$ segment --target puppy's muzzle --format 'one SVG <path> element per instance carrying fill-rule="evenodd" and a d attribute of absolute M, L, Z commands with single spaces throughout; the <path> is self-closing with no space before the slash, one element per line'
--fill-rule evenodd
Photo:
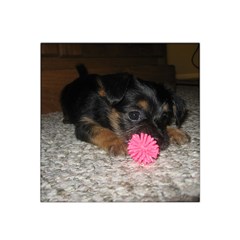
<path fill-rule="evenodd" d="M 169 145 L 169 138 L 166 131 L 162 131 L 154 126 L 155 125 L 151 124 L 147 121 L 143 121 L 142 123 L 137 125 L 127 133 L 129 133 L 129 136 L 126 137 L 129 139 L 131 138 L 133 134 L 136 134 L 145 133 L 149 135 L 155 139 L 161 150 L 162 150 L 166 149 Z"/>

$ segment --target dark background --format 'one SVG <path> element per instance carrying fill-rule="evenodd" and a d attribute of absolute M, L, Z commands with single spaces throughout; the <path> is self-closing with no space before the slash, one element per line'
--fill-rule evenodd
<path fill-rule="evenodd" d="M 128 72 L 133 74 L 142 79 L 156 82 L 163 83 L 168 87 L 175 90 L 177 83 L 191 84 L 192 80 L 196 81 L 198 77 L 198 72 L 191 62 L 192 56 L 195 57 L 195 62 L 199 62 L 198 57 L 198 53 L 193 56 L 197 45 L 199 44 L 175 44 L 153 43 L 146 44 L 124 43 L 105 44 L 101 43 L 88 44 L 80 43 L 41 43 L 41 112 L 46 113 L 50 112 L 61 111 L 59 100 L 60 92 L 65 85 L 78 77 L 75 67 L 78 64 L 84 64 L 90 73 L 103 74 L 108 74 L 120 72 Z"/>

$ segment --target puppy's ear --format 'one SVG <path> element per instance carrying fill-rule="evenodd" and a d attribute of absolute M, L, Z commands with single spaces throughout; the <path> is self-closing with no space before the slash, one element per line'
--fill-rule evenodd
<path fill-rule="evenodd" d="M 98 83 L 100 87 L 99 91 L 99 95 L 103 97 L 106 97 L 110 104 L 113 105 L 121 101 L 123 98 L 126 92 L 130 81 L 134 79 L 133 78 L 130 74 L 124 73 L 120 73 L 122 74 L 114 74 L 102 76 L 98 79 Z"/>
<path fill-rule="evenodd" d="M 183 122 L 185 118 L 187 113 L 185 101 L 181 98 L 177 96 L 174 93 L 172 98 L 173 106 L 173 113 L 176 120 L 176 123 L 177 127 L 180 127 Z"/>

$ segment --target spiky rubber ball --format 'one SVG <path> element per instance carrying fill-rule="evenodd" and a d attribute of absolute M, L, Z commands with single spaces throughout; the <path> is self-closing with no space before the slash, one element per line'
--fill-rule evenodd
<path fill-rule="evenodd" d="M 150 136 L 150 135 L 143 133 L 139 134 L 134 134 L 130 140 L 128 144 L 128 153 L 134 161 L 140 164 L 148 164 L 154 162 L 157 158 L 160 152 L 160 149 L 155 139 Z"/>

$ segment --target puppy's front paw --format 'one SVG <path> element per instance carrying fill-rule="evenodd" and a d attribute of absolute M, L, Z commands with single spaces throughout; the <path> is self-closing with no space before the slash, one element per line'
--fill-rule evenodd
<path fill-rule="evenodd" d="M 127 153 L 127 145 L 124 141 L 123 139 L 122 139 L 113 132 L 111 130 L 97 126 L 93 131 L 93 135 L 91 139 L 91 143 L 92 143 L 103 149 L 109 153 L 111 155 L 117 156 L 120 155 L 126 155 Z"/>
<path fill-rule="evenodd" d="M 124 142 L 119 139 L 116 139 L 116 140 L 110 143 L 108 149 L 109 154 L 112 155 L 116 156 L 121 155 L 126 155 L 127 153 L 127 146 Z"/>
<path fill-rule="evenodd" d="M 174 144 L 182 145 L 187 143 L 190 142 L 190 136 L 188 134 L 181 130 L 177 128 L 168 127 L 167 130 L 168 135 L 171 143 L 176 143 Z"/>

